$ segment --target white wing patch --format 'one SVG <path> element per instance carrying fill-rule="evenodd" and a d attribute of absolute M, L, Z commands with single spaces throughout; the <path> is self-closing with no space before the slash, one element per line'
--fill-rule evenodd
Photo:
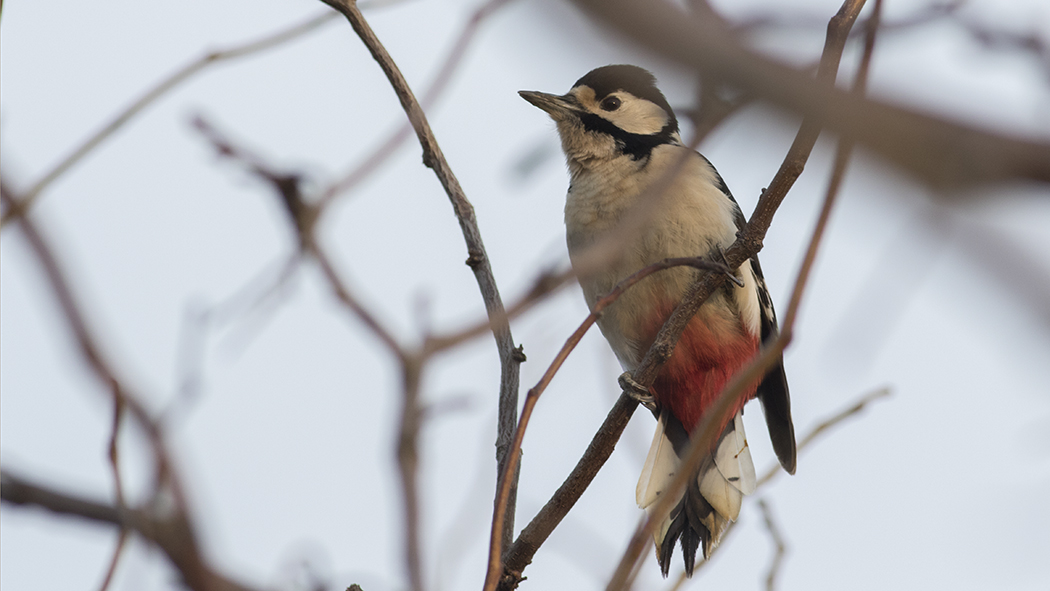
<path fill-rule="evenodd" d="M 752 268 L 750 260 L 746 260 L 739 268 L 739 273 L 742 277 L 744 286 L 735 288 L 735 299 L 745 325 L 753 335 L 761 337 L 761 329 L 760 320 L 761 308 L 758 293 L 760 287 Z"/>

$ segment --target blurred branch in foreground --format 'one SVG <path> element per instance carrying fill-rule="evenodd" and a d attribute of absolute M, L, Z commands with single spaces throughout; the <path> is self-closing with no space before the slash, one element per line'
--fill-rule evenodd
<path fill-rule="evenodd" d="M 771 103 L 819 121 L 821 126 L 852 138 L 947 197 L 947 191 L 969 190 L 985 184 L 1026 180 L 1050 183 L 1050 145 L 1045 141 L 1014 137 L 985 130 L 867 98 L 831 87 L 814 84 L 809 76 L 743 46 L 733 34 L 713 21 L 686 12 L 663 0 L 651 0 L 639 3 L 626 0 L 575 0 L 576 4 L 605 25 L 638 43 L 706 76 L 713 76 Z"/>

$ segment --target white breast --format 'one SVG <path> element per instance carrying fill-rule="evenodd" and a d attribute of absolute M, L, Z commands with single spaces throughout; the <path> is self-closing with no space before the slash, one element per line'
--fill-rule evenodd
<path fill-rule="evenodd" d="M 590 308 L 622 280 L 639 269 L 668 257 L 707 256 L 718 248 L 726 248 L 735 240 L 734 203 L 718 188 L 716 174 L 708 162 L 689 148 L 666 145 L 655 148 L 648 162 L 635 162 L 624 156 L 574 173 L 565 209 L 569 254 L 578 270 L 588 248 L 611 235 L 617 238 L 619 259 L 581 274 L 579 280 Z M 670 298 L 677 302 L 695 276 L 695 272 L 685 267 L 657 273 L 625 293 L 599 320 L 599 325 L 624 367 L 632 370 L 641 360 L 640 341 L 652 320 L 654 306 Z M 759 310 L 755 282 L 748 263 L 739 270 L 746 286 L 737 290 L 730 305 L 720 291 L 706 305 L 703 312 L 724 315 L 742 315 L 748 327 L 757 334 Z M 684 153 L 687 159 L 663 196 L 647 195 L 646 188 L 662 180 L 662 176 L 678 163 Z M 643 221 L 631 231 L 624 229 L 623 219 L 634 219 L 640 213 Z"/>

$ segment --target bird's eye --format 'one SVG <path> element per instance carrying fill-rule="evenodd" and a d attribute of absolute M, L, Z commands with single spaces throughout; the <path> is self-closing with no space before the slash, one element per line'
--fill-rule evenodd
<path fill-rule="evenodd" d="M 614 111 L 618 109 L 621 105 L 621 101 L 618 97 L 614 96 L 609 96 L 603 100 L 600 104 L 601 108 L 606 111 Z"/>

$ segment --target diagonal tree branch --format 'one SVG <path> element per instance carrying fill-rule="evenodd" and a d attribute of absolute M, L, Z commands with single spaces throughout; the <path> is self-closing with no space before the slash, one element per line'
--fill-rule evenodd
<path fill-rule="evenodd" d="M 611 292 L 600 299 L 592 311 L 565 343 L 537 384 L 528 391 L 519 422 L 515 431 L 510 462 L 502 473 L 497 492 L 497 501 L 494 510 L 488 567 L 483 590 L 493 591 L 503 578 L 508 578 L 503 573 L 502 562 L 503 554 L 501 550 L 503 523 L 509 496 L 509 492 L 526 428 L 536 403 L 572 351 L 606 308 L 611 305 L 626 291 L 643 279 L 656 272 L 680 266 L 689 266 L 698 269 L 718 272 L 727 276 L 733 276 L 728 266 L 701 258 L 669 258 L 639 270 L 616 285 Z"/>
<path fill-rule="evenodd" d="M 653 528 L 670 512 L 673 503 L 705 456 L 714 445 L 731 409 L 747 385 L 756 382 L 772 367 L 792 338 L 794 323 L 831 207 L 836 197 L 849 155 L 847 150 L 840 150 L 821 216 L 822 222 L 818 223 L 811 238 L 806 257 L 797 277 L 781 333 L 774 341 L 766 343 L 758 357 L 735 376 L 705 414 L 700 423 L 691 435 L 691 441 L 680 471 L 667 491 L 632 538 L 621 562 L 607 588 L 613 590 L 626 588 L 637 571 L 636 567 L 646 540 L 651 537 Z M 757 236 L 758 240 L 750 244 L 752 249 L 744 255 L 748 258 L 757 252 L 773 215 L 804 166 L 819 133 L 818 123 L 806 117 L 785 161 L 768 189 L 759 200 L 756 210 L 735 244 L 727 250 L 726 257 L 730 265 L 739 264 L 733 251 L 742 244 L 748 245 L 748 235 Z M 817 77 L 825 85 L 833 85 L 846 39 L 864 4 L 864 0 L 846 0 L 828 25 L 827 40 Z M 657 338 L 657 344 L 666 331 L 671 333 L 675 342 L 682 331 L 674 320 L 681 313 L 689 313 L 678 321 L 684 326 L 707 297 L 703 296 L 696 308 L 686 308 L 694 296 L 691 292 L 676 310 Z M 863 62 L 870 62 L 876 22 L 870 30 Z M 857 87 L 862 91 L 866 82 L 867 67 L 863 66 Z M 642 370 L 656 348 L 654 343 L 642 365 Z M 712 282 L 710 274 L 697 284 Z M 664 359 L 655 359 L 657 370 Z M 652 378 L 647 378 L 641 383 L 649 385 Z"/>

